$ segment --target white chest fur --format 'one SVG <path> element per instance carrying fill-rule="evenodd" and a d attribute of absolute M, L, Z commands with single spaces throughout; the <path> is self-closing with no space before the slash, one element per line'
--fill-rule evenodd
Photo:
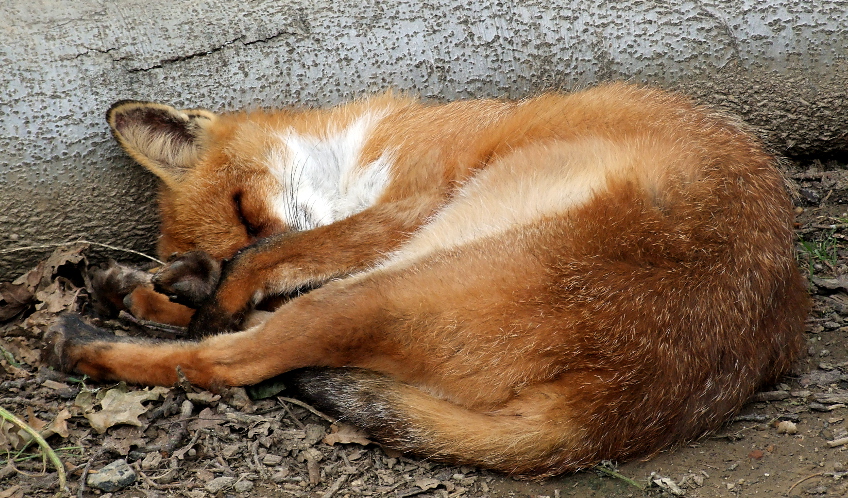
<path fill-rule="evenodd" d="M 383 116 L 379 114 L 370 113 L 360 117 L 344 128 L 326 130 L 322 133 L 313 135 L 298 134 L 291 130 L 285 130 L 274 136 L 279 143 L 274 144 L 269 155 L 269 169 L 277 179 L 281 188 L 272 201 L 273 208 L 278 216 L 290 227 L 296 230 L 307 230 L 349 217 L 373 205 L 385 189 L 390 179 L 391 153 L 385 153 L 376 160 L 365 165 L 361 165 L 361 152 L 370 133 Z"/>

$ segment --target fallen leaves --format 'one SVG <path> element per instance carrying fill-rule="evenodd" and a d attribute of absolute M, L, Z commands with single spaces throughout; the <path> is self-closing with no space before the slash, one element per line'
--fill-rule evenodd
<path fill-rule="evenodd" d="M 89 244 L 76 243 L 56 248 L 50 256 L 35 267 L 12 282 L 0 284 L 0 322 L 8 321 L 30 310 L 35 310 L 35 314 L 54 314 L 72 308 L 83 288 L 74 284 L 65 274 L 84 280 L 88 264 L 83 252 Z"/>
<path fill-rule="evenodd" d="M 126 386 L 122 384 L 118 387 L 106 391 L 100 401 L 101 411 L 87 411 L 84 415 L 89 421 L 91 427 L 101 434 L 111 427 L 120 424 L 139 426 L 143 425 L 138 417 L 147 412 L 148 408 L 141 403 L 156 400 L 170 390 L 168 388 L 156 387 L 149 389 L 133 391 L 128 392 Z"/>
<path fill-rule="evenodd" d="M 25 420 L 26 424 L 35 431 L 38 432 L 41 437 L 46 439 L 55 434 L 63 438 L 68 438 L 69 432 L 67 422 L 71 417 L 71 413 L 67 409 L 63 409 L 58 412 L 50 422 L 45 421 L 37 417 L 32 407 L 27 407 L 27 416 Z M 33 438 L 28 432 L 21 428 L 4 420 L 0 420 L 0 450 L 5 451 L 19 450 L 27 446 L 32 442 Z"/>
<path fill-rule="evenodd" d="M 362 430 L 348 424 L 340 423 L 335 423 L 330 426 L 331 433 L 321 440 L 326 444 L 332 446 L 336 444 L 357 444 L 365 446 L 373 443 Z"/>

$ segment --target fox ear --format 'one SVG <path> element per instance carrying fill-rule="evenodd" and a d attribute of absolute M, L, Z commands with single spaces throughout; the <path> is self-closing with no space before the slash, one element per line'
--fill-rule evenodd
<path fill-rule="evenodd" d="M 183 173 L 194 166 L 205 144 L 206 131 L 216 119 L 215 114 L 204 110 L 178 110 L 172 107 L 156 103 L 133 101 L 121 101 L 114 104 L 107 113 L 107 121 L 116 139 L 124 150 L 135 160 L 170 186 L 174 185 L 179 180 Z"/>

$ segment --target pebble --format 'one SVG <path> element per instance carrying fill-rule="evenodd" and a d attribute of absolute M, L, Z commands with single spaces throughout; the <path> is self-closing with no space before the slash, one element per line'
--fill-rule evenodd
<path fill-rule="evenodd" d="M 231 487 L 235 481 L 235 477 L 227 477 L 223 476 L 214 479 L 208 482 L 203 488 L 208 492 L 214 494 L 224 489 Z"/>
<path fill-rule="evenodd" d="M 154 451 L 147 454 L 143 459 L 141 463 L 141 468 L 146 471 L 146 470 L 157 469 L 162 461 L 162 456 L 158 451 Z"/>
<path fill-rule="evenodd" d="M 241 493 L 247 492 L 253 489 L 254 485 L 253 481 L 247 480 L 242 480 L 235 483 L 234 488 L 235 491 Z"/>
<path fill-rule="evenodd" d="M 106 492 L 114 492 L 124 488 L 134 483 L 137 478 L 137 474 L 127 463 L 125 459 L 119 459 L 107 465 L 95 473 L 89 473 L 87 481 L 88 485 L 99 489 Z"/>
<path fill-rule="evenodd" d="M 790 421 L 785 420 L 778 423 L 777 428 L 777 434 L 795 434 L 798 432 L 796 424 Z"/>

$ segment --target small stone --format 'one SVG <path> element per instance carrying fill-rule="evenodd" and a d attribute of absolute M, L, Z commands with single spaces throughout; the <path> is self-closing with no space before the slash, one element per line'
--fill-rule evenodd
<path fill-rule="evenodd" d="M 314 424 L 308 424 L 306 427 L 306 436 L 304 440 L 305 444 L 309 446 L 313 446 L 319 441 L 323 439 L 327 434 L 325 429 L 323 426 Z"/>
<path fill-rule="evenodd" d="M 210 481 L 205 485 L 204 489 L 211 494 L 215 494 L 222 490 L 226 489 L 232 486 L 235 481 L 235 477 L 226 477 L 222 476 L 214 479 Z"/>
<path fill-rule="evenodd" d="M 777 426 L 777 430 L 778 434 L 795 434 L 798 432 L 796 424 L 793 422 L 784 420 L 784 421 L 779 422 Z"/>
<path fill-rule="evenodd" d="M 141 462 L 141 469 L 146 470 L 157 469 L 161 463 L 162 459 L 162 455 L 157 451 L 154 451 L 149 453 L 145 456 Z"/>
<path fill-rule="evenodd" d="M 254 485 L 253 481 L 247 480 L 242 480 L 235 483 L 234 488 L 235 492 L 243 493 L 247 492 L 253 489 Z"/>
<path fill-rule="evenodd" d="M 271 480 L 276 483 L 282 483 L 288 478 L 289 474 L 289 470 L 286 466 L 279 469 L 271 476 Z"/>
<path fill-rule="evenodd" d="M 832 464 L 834 472 L 843 472 L 846 470 L 846 466 L 841 462 L 837 461 Z"/>
<path fill-rule="evenodd" d="M 134 483 L 137 478 L 137 474 L 127 463 L 123 458 L 115 461 L 104 467 L 97 472 L 89 474 L 87 481 L 88 485 L 99 489 L 106 492 L 114 492 L 124 488 Z"/>
<path fill-rule="evenodd" d="M 222 449 L 222 455 L 225 459 L 229 459 L 233 457 L 241 451 L 244 445 L 240 444 L 231 444 L 225 445 Z"/>
<path fill-rule="evenodd" d="M 829 489 L 825 486 L 820 485 L 806 490 L 805 493 L 809 495 L 823 495 L 827 494 L 828 490 Z"/>

